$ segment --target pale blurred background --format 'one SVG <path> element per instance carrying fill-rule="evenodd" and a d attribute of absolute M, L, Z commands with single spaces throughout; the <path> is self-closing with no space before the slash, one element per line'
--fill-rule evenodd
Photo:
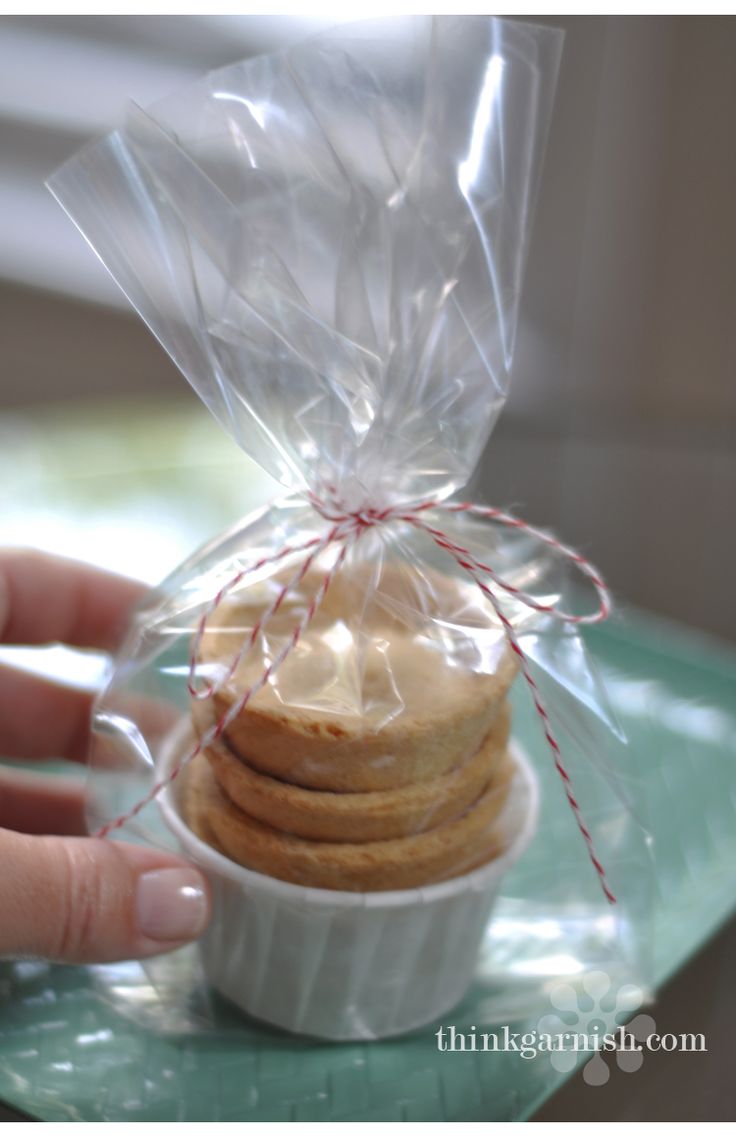
<path fill-rule="evenodd" d="M 524 294 L 513 391 L 471 491 L 494 504 L 511 506 L 585 551 L 604 569 L 624 608 L 634 604 L 725 637 L 736 638 L 736 605 L 732 599 L 736 501 L 736 146 L 736 22 L 728 17 L 547 17 L 568 31 Z M 39 16 L 0 19 L 0 541 L 41 546 L 80 556 L 157 581 L 199 543 L 249 510 L 275 488 L 219 430 L 44 187 L 44 178 L 85 141 L 119 124 L 129 97 L 144 106 L 210 69 L 291 42 L 334 21 L 274 16 Z"/>

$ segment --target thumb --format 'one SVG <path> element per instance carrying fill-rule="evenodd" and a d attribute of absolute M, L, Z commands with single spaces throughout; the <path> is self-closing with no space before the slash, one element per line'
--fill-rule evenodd
<path fill-rule="evenodd" d="M 0 954 L 0 958 L 31 956 L 76 963 L 136 959 L 168 951 L 198 937 L 208 922 L 210 911 L 209 892 L 204 876 L 181 858 L 136 846 L 91 837 L 71 838 L 36 836 L 0 830 Z"/>

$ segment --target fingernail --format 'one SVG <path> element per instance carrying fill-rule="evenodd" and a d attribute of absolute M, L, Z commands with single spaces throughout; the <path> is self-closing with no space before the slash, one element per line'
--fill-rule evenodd
<path fill-rule="evenodd" d="M 145 873 L 138 878 L 136 896 L 136 912 L 139 931 L 148 938 L 160 941 L 177 941 L 194 939 L 205 929 L 208 913 L 208 899 L 202 876 L 195 869 L 181 868 L 168 868 Z"/>

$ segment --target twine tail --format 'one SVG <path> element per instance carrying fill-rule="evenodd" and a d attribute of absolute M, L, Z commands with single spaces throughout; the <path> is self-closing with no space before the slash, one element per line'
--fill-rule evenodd
<path fill-rule="evenodd" d="M 511 622 L 503 611 L 495 593 L 481 574 L 491 577 L 496 584 L 534 610 L 553 615 L 564 622 L 576 624 L 597 622 L 606 618 L 611 608 L 607 590 L 601 579 L 587 561 L 575 554 L 575 562 L 584 564 L 589 571 L 585 573 L 599 586 L 600 607 L 597 613 L 581 617 L 563 612 L 552 605 L 540 605 L 525 593 L 499 578 L 493 569 L 479 561 L 465 548 L 452 541 L 443 531 L 436 529 L 416 517 L 408 518 L 417 527 L 428 533 L 438 546 L 446 550 L 472 579 L 490 602 L 503 628 L 508 643 L 518 660 L 520 669 L 528 687 L 566 797 L 586 846 L 589 858 L 596 872 L 603 892 L 609 903 L 616 904 L 616 898 L 610 887 L 605 870 L 596 852 L 592 836 L 584 820 L 580 806 L 572 790 L 572 781 L 563 761 L 560 747 L 553 732 L 549 715 Z M 504 523 L 508 517 L 516 528 L 531 529 L 525 523 L 500 511 L 492 510 L 493 518 Z M 546 543 L 556 545 L 558 549 L 566 553 L 567 549 L 554 539 L 545 534 Z M 482 511 L 471 505 L 468 509 Z"/>
<path fill-rule="evenodd" d="M 157 781 L 144 796 L 129 810 L 102 826 L 91 836 L 103 838 L 132 820 L 166 788 L 174 782 L 184 768 L 208 746 L 218 739 L 231 723 L 245 708 L 250 701 L 268 682 L 295 648 L 314 618 L 322 603 L 332 582 L 343 564 L 351 543 L 359 537 L 362 530 L 358 529 L 335 535 L 333 530 L 319 541 L 320 552 L 335 540 L 341 540 L 342 546 L 334 563 L 325 574 L 304 615 L 279 653 L 264 670 L 255 684 L 248 688 L 220 719 L 202 735 L 194 748 L 174 765 L 166 777 Z M 234 586 L 232 582 L 222 590 L 223 596 Z M 304 563 L 311 563 L 316 555 L 316 550 Z M 301 580 L 308 569 L 304 568 L 298 575 Z M 253 571 L 252 567 L 239 575 Z M 293 581 L 286 588 L 295 586 Z M 274 560 L 281 559 L 279 554 Z"/>

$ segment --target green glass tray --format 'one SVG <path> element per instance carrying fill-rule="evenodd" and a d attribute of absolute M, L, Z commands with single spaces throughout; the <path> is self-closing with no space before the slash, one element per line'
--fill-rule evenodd
<path fill-rule="evenodd" d="M 61 967 L 29 962 L 0 965 L 0 1099 L 43 1120 L 293 1120 L 424 1120 L 518 1120 L 526 1118 L 569 1076 L 555 1071 L 545 1053 L 526 1061 L 514 1053 L 439 1053 L 431 1027 L 401 1040 L 364 1044 L 322 1044 L 294 1038 L 249 1022 L 219 1001 L 215 1006 L 217 1029 L 206 1035 L 170 1032 L 165 1037 L 132 1022 L 110 996 L 116 976 L 101 986 L 94 969 Z M 587 639 L 608 683 L 612 701 L 636 754 L 642 756 L 641 783 L 655 844 L 656 872 L 654 974 L 658 987 L 714 932 L 736 906 L 736 652 L 718 642 L 639 612 L 630 612 L 609 626 L 593 630 Z M 520 713 L 514 727 L 527 749 L 539 748 L 536 722 Z M 527 857 L 545 858 L 553 834 L 542 831 Z M 119 986 L 140 983 L 127 964 L 119 967 Z M 472 1021 L 472 991 L 462 1021 Z"/>
<path fill-rule="evenodd" d="M 506 1120 L 527 1118 L 564 1080 L 544 1054 L 526 1061 L 514 1053 L 439 1053 L 431 1027 L 403 1039 L 369 1044 L 322 1044 L 294 1038 L 249 1022 L 220 1001 L 213 1004 L 216 1029 L 204 1035 L 142 1027 L 124 1012 L 127 996 L 146 1001 L 146 977 L 135 963 L 109 969 L 67 968 L 29 962 L 0 965 L 0 1100 L 43 1120 Z M 156 402 L 69 406 L 0 418 L 0 503 L 4 541 L 33 544 L 157 581 L 201 542 L 273 494 L 276 488 L 191 398 L 190 403 Z M 736 905 L 736 650 L 639 612 L 630 612 L 587 636 L 641 769 L 640 789 L 655 842 L 656 872 L 654 974 L 658 987 L 715 931 Z M 535 720 L 521 704 L 515 708 L 514 729 L 523 745 L 541 758 L 536 767 L 554 781 Z M 556 840 L 551 810 L 530 850 L 513 872 L 531 874 Z M 71 659 L 60 648 L 48 653 L 24 652 L 22 662 L 69 680 Z M 471 1023 L 480 993 L 472 990 L 455 1022 Z M 516 1031 L 538 1025 L 539 1006 L 534 1021 L 513 1023 Z M 87 660 L 81 682 L 92 679 Z"/>

